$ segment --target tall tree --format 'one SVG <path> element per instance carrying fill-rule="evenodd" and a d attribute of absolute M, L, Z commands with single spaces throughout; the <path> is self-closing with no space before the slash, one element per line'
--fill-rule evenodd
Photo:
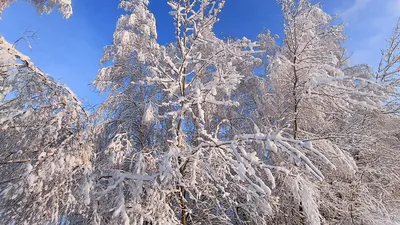
<path fill-rule="evenodd" d="M 275 109 L 283 109 L 277 115 L 285 115 L 285 120 L 275 120 L 281 126 L 289 123 L 292 127 L 292 134 L 295 139 L 314 140 L 313 145 L 319 149 L 337 165 L 338 170 L 334 172 L 322 170 L 329 176 L 327 182 L 319 183 L 309 191 L 316 193 L 314 200 L 321 202 L 317 209 L 319 217 L 330 224 L 357 223 L 364 221 L 374 224 L 380 221 L 390 221 L 382 219 L 387 215 L 384 205 L 370 203 L 379 201 L 370 188 L 361 181 L 365 175 L 364 166 L 358 162 L 360 154 L 375 155 L 376 150 L 373 143 L 379 142 L 376 120 L 387 120 L 386 112 L 396 112 L 396 101 L 395 74 L 390 81 L 386 83 L 375 79 L 375 75 L 369 67 L 364 65 L 348 66 L 346 62 L 345 52 L 341 45 L 344 38 L 342 25 L 332 25 L 332 18 L 322 10 L 318 4 L 312 4 L 308 1 L 280 1 L 283 10 L 285 25 L 285 35 L 284 44 L 269 63 L 269 83 L 274 97 L 281 100 L 276 102 L 273 97 L 266 101 L 276 105 Z M 298 202 L 295 196 L 287 196 L 282 202 L 281 210 L 285 211 L 289 217 L 276 217 L 275 222 L 290 221 L 305 222 L 302 218 L 309 204 L 301 200 L 298 208 L 292 201 Z M 392 61 L 386 64 L 394 64 L 396 56 L 384 52 L 383 62 Z M 308 216 L 308 223 L 319 224 L 319 220 L 313 220 Z M 392 49 L 396 41 L 391 37 Z M 380 132 L 387 132 L 386 128 L 382 127 Z M 396 69 L 392 67 L 391 71 L 396 73 Z"/>
<path fill-rule="evenodd" d="M 132 99 L 129 108 L 136 109 L 139 118 L 151 118 L 161 124 L 165 134 L 158 139 L 150 137 L 154 142 L 146 149 L 132 147 L 135 139 L 130 133 L 116 134 L 108 148 L 101 149 L 108 152 L 110 147 L 128 153 L 122 159 L 129 161 L 130 166 L 123 170 L 100 170 L 97 188 L 94 192 L 101 199 L 113 199 L 107 204 L 95 204 L 93 213 L 97 222 L 110 221 L 109 223 L 133 223 L 192 224 L 200 222 L 219 223 L 228 221 L 265 223 L 267 217 L 273 214 L 271 206 L 273 200 L 270 189 L 275 187 L 273 172 L 291 173 L 284 168 L 269 165 L 259 158 L 265 153 L 252 148 L 257 143 L 268 146 L 278 154 L 282 150 L 319 178 L 324 177 L 302 151 L 315 152 L 325 163 L 330 162 L 310 146 L 302 142 L 283 137 L 284 130 L 259 129 L 256 123 L 252 133 L 241 132 L 233 136 L 222 138 L 221 134 L 229 130 L 230 121 L 222 115 L 218 109 L 229 110 L 239 105 L 232 93 L 244 78 L 252 74 L 253 65 L 258 62 L 252 55 L 258 52 L 256 44 L 247 39 L 222 41 L 212 31 L 225 2 L 218 0 L 210 1 L 172 0 L 168 2 L 172 10 L 170 14 L 174 17 L 175 33 L 176 42 L 161 47 L 156 41 L 157 36 L 154 17 L 147 8 L 148 1 L 125 1 L 120 4 L 131 15 L 122 16 L 118 22 L 113 45 L 106 48 L 107 59 L 113 59 L 113 65 L 102 70 L 95 84 L 100 88 L 106 87 L 112 90 L 109 99 L 125 99 L 127 89 L 134 91 L 126 97 Z M 140 110 L 134 102 L 143 105 L 143 99 L 136 94 L 147 90 L 163 90 L 152 97 L 152 110 Z M 127 117 L 121 115 L 118 111 L 108 119 L 124 122 L 128 122 Z M 133 80 L 132 77 L 138 77 L 139 81 Z M 148 119 L 142 119 L 141 125 Z"/>
<path fill-rule="evenodd" d="M 84 200 L 89 201 L 89 190 L 84 186 L 91 169 L 89 145 L 85 145 L 86 113 L 77 97 L 66 87 L 56 82 L 33 65 L 28 58 L 19 52 L 9 43 L 1 37 L 0 42 L 0 146 L 0 181 L 0 222 L 4 224 L 21 223 L 43 223 L 56 222 L 62 216 L 84 209 Z"/>
<path fill-rule="evenodd" d="M 0 46 L 0 223 L 29 223 L 146 224 L 321 224 L 396 224 L 399 220 L 399 173 L 397 148 L 399 143 L 398 123 L 399 24 L 395 29 L 376 72 L 366 65 L 349 66 L 342 45 L 344 38 L 343 26 L 334 24 L 333 18 L 322 10 L 320 5 L 306 0 L 280 0 L 284 19 L 284 38 L 281 47 L 269 31 L 263 31 L 257 43 L 248 39 L 220 38 L 214 34 L 213 28 L 224 5 L 225 0 L 168 0 L 175 29 L 175 41 L 165 45 L 158 44 L 155 18 L 148 8 L 149 0 L 121 0 L 120 5 L 127 13 L 119 18 L 112 44 L 105 48 L 102 62 L 109 65 L 100 70 L 93 84 L 99 92 L 108 94 L 105 100 L 90 117 L 70 89 L 56 82 L 33 65 L 30 60 L 1 37 Z M 67 18 L 72 12 L 68 1 L 30 1 L 42 12 L 48 12 L 56 4 Z M 13 1 L 1 1 L 0 10 Z"/>

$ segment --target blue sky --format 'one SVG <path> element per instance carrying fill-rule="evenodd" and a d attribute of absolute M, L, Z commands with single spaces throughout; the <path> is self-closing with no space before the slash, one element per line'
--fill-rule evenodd
<path fill-rule="evenodd" d="M 0 33 L 10 42 L 17 40 L 26 30 L 39 31 L 36 35 L 39 39 L 32 43 L 32 49 L 28 48 L 26 43 L 20 42 L 17 47 L 21 51 L 30 57 L 35 64 L 45 72 L 51 75 L 57 80 L 69 86 L 85 103 L 96 104 L 102 100 L 89 86 L 89 83 L 95 78 L 97 71 L 101 66 L 99 62 L 104 46 L 111 43 L 113 33 L 117 19 L 123 11 L 116 8 L 119 0 L 73 0 L 73 7 L 74 13 L 68 21 L 55 11 L 49 15 L 38 16 L 33 7 L 24 1 L 20 0 L 4 10 L 0 24 Z M 338 15 L 341 21 L 347 22 L 347 32 L 348 40 L 345 45 L 352 54 L 351 63 L 366 63 L 376 66 L 379 60 L 380 50 L 385 47 L 385 39 L 389 37 L 392 29 L 400 15 L 400 0 L 322 0 L 323 8 L 329 13 Z M 275 33 L 281 34 L 282 30 L 282 18 L 279 6 L 274 0 L 228 0 L 220 18 L 220 22 L 216 25 L 215 32 L 221 36 L 247 37 L 254 39 L 265 27 Z M 150 7 L 156 17 L 160 43 L 165 43 L 173 40 L 173 28 L 172 19 L 168 13 L 169 8 L 165 0 L 152 0 Z"/>

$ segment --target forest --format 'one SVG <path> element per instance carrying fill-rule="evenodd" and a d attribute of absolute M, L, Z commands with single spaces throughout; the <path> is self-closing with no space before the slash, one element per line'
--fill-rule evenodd
<path fill-rule="evenodd" d="M 117 225 L 223 224 L 242 225 L 400 225 L 400 23 L 394 24 L 377 68 L 364 64 L 349 63 L 350 54 L 343 45 L 346 41 L 345 24 L 338 23 L 335 17 L 324 11 L 322 5 L 308 0 L 277 0 L 283 19 L 283 36 L 279 37 L 268 30 L 261 31 L 256 39 L 228 37 L 221 38 L 214 33 L 214 26 L 218 21 L 226 0 L 168 0 L 176 38 L 169 44 L 159 44 L 155 16 L 149 9 L 149 0 L 120 0 L 119 7 L 125 11 L 119 18 L 110 45 L 105 46 L 101 61 L 104 65 L 90 85 L 107 97 L 94 109 L 87 108 L 72 90 L 36 67 L 29 57 L 18 51 L 13 43 L 0 36 L 0 224 Z M 55 6 L 67 20 L 72 14 L 72 0 L 28 0 L 39 14 L 51 12 Z M 0 13 L 15 1 L 0 0 Z"/>

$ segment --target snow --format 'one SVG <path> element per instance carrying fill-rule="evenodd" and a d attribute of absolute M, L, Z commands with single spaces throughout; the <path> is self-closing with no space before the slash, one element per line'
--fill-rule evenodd
<path fill-rule="evenodd" d="M 145 109 L 145 111 L 143 115 L 143 120 L 142 118 L 143 123 L 148 124 L 155 122 L 155 113 L 152 103 L 150 103 L 152 102 L 148 103 Z"/>
<path fill-rule="evenodd" d="M 55 222 L 61 216 L 77 213 L 93 215 L 93 223 L 140 224 L 179 224 L 184 210 L 190 219 L 200 216 L 207 223 L 235 223 L 242 212 L 260 224 L 269 224 L 270 218 L 290 220 L 316 225 L 329 218 L 323 218 L 319 210 L 344 212 L 337 201 L 335 184 L 351 194 L 352 201 L 343 196 L 343 202 L 360 204 L 356 210 L 361 215 L 370 215 L 369 206 L 373 207 L 373 184 L 385 190 L 378 181 L 369 186 L 357 172 L 359 168 L 350 151 L 361 149 L 365 161 L 367 156 L 388 162 L 393 155 L 384 159 L 386 153 L 374 155 L 377 147 L 382 153 L 392 148 L 385 143 L 396 143 L 397 131 L 387 134 L 390 121 L 382 128 L 377 128 L 385 117 L 381 115 L 395 88 L 374 81 L 375 75 L 351 66 L 347 72 L 341 64 L 342 42 L 341 26 L 330 25 L 331 17 L 307 1 L 283 1 L 285 45 L 279 47 L 267 31 L 258 43 L 248 39 L 228 40 L 218 38 L 212 31 L 223 4 L 217 1 L 168 1 L 175 24 L 175 42 L 166 46 L 157 43 L 156 20 L 148 8 L 149 0 L 122 0 L 120 6 L 128 12 L 119 18 L 112 44 L 106 47 L 102 61 L 112 64 L 100 70 L 94 86 L 108 97 L 90 118 L 76 95 L 67 87 L 57 83 L 31 63 L 30 59 L 13 48 L 4 38 L 0 39 L 0 61 L 1 71 L 0 104 L 1 146 L 11 153 L 10 159 L 1 167 L 3 173 L 15 173 L 22 178 L 8 182 L 1 191 L 0 200 L 5 206 L 5 221 L 14 212 L 24 210 L 24 223 L 39 224 L 45 221 Z M 384 177 L 395 167 L 379 164 L 379 169 L 364 169 L 365 176 Z M 72 13 L 69 0 L 51 0 L 44 6 L 58 5 L 67 17 Z M 268 78 L 254 76 L 254 67 L 267 65 Z M 358 194 L 348 191 L 356 183 Z M 330 183 L 323 180 L 326 176 L 335 181 Z M 37 211 L 45 212 L 39 219 Z M 290 51 L 292 47 L 300 52 Z M 2 212 L 0 222 L 4 221 Z"/>

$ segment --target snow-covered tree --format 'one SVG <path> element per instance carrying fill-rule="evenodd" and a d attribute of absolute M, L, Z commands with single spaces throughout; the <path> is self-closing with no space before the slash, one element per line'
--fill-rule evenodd
<path fill-rule="evenodd" d="M 4 224 L 15 223 L 20 224 L 57 222 L 61 216 L 84 209 L 84 201 L 89 201 L 89 189 L 83 186 L 91 170 L 90 151 L 85 144 L 86 112 L 77 98 L 70 89 L 56 82 L 33 65 L 29 58 L 20 53 L 9 43 L 1 37 L 0 42 L 0 146 L 0 181 L 0 221 Z"/>
<path fill-rule="evenodd" d="M 60 84 L 34 66 L 30 59 L 15 49 L 15 45 L 9 43 L 0 35 L 0 171 L 1 180 L 0 185 L 0 223 L 5 224 L 32 224 L 55 223 L 85 216 L 86 207 L 90 201 L 89 195 L 90 187 L 89 178 L 91 171 L 91 152 L 90 141 L 86 137 L 88 115 L 81 103 L 69 88 Z M 65 18 L 72 14 L 71 1 L 35 1 L 31 1 L 39 13 L 51 13 L 52 7 L 56 5 Z M 0 1 L 0 12 L 13 1 Z"/>
<path fill-rule="evenodd" d="M 399 169 L 396 163 L 398 159 L 396 146 L 399 142 L 397 137 L 398 132 L 392 129 L 399 121 L 397 112 L 398 108 L 398 70 L 398 51 L 395 47 L 399 40 L 398 31 L 398 24 L 390 38 L 387 50 L 383 51 L 380 66 L 375 73 L 368 65 L 359 65 L 343 68 L 345 79 L 350 81 L 339 92 L 347 104 L 343 105 L 339 111 L 344 112 L 340 118 L 336 117 L 331 127 L 337 126 L 334 132 L 341 136 L 335 139 L 335 144 L 350 154 L 356 166 L 356 173 L 350 176 L 343 167 L 343 173 L 330 175 L 329 185 L 323 185 L 322 191 L 326 197 L 322 201 L 321 206 L 324 216 L 329 224 L 341 224 L 345 223 L 356 224 L 395 224 L 399 222 L 398 211 L 399 194 L 393 187 L 399 184 L 398 174 Z M 335 93 L 331 89 L 329 93 Z"/>
<path fill-rule="evenodd" d="M 319 159 L 332 166 L 328 160 L 309 144 L 288 137 L 283 129 L 274 130 L 270 127 L 260 127 L 255 123 L 249 123 L 252 127 L 251 131 L 223 137 L 223 133 L 229 132 L 231 121 L 221 113 L 239 106 L 233 93 L 245 78 L 252 75 L 254 66 L 260 61 L 252 55 L 257 55 L 259 46 L 246 38 L 235 40 L 220 40 L 212 31 L 225 2 L 221 0 L 206 1 L 172 0 L 168 2 L 172 9 L 170 13 L 174 20 L 176 42 L 163 46 L 158 44 L 154 17 L 148 9 L 148 1 L 124 0 L 120 5 L 130 14 L 121 16 L 118 22 L 113 44 L 105 49 L 105 60 L 112 60 L 113 65 L 101 70 L 95 84 L 100 91 L 109 91 L 110 95 L 100 108 L 100 112 L 111 112 L 105 116 L 99 116 L 105 127 L 113 126 L 113 133 L 106 132 L 104 137 L 107 141 L 99 144 L 96 151 L 105 156 L 97 168 L 96 184 L 93 193 L 98 203 L 93 206 L 94 221 L 98 223 L 153 224 L 194 224 L 202 222 L 215 224 L 228 222 L 265 224 L 267 218 L 273 214 L 271 204 L 276 202 L 270 191 L 276 186 L 273 174 L 283 173 L 289 176 L 297 176 L 284 168 L 270 165 L 262 159 L 267 149 L 279 155 L 283 152 L 319 179 L 323 179 L 322 172 L 306 157 L 307 153 L 316 154 Z M 149 126 L 154 130 L 150 134 L 150 145 L 136 146 L 141 130 L 137 128 Z"/>
<path fill-rule="evenodd" d="M 161 46 L 157 41 L 156 19 L 149 9 L 149 0 L 121 0 L 119 6 L 127 12 L 119 18 L 111 45 L 105 48 L 102 60 L 107 66 L 100 70 L 92 86 L 108 96 L 90 117 L 72 91 L 36 68 L 30 60 L 1 37 L 0 44 L 0 224 L 51 224 L 55 223 L 116 224 L 314 224 L 395 224 L 399 222 L 400 184 L 397 148 L 399 143 L 398 93 L 400 26 L 396 26 L 376 72 L 367 65 L 349 65 L 342 43 L 345 39 L 343 26 L 334 23 L 332 17 L 321 9 L 321 5 L 305 0 L 279 0 L 284 18 L 284 35 L 282 46 L 269 31 L 263 31 L 255 42 L 246 38 L 220 38 L 214 34 L 213 29 L 226 0 L 168 0 L 174 24 L 175 41 Z M 67 17 L 72 13 L 71 1 L 32 1 L 39 13 L 50 12 L 54 5 Z M 0 1 L 0 12 L 13 1 Z"/>
<path fill-rule="evenodd" d="M 40 14 L 46 13 L 50 13 L 54 7 L 57 7 L 59 12 L 66 18 L 70 17 L 72 14 L 72 1 L 70 0 L 28 0 L 37 10 Z M 6 7 L 15 2 L 15 0 L 1 0 L 0 3 L 0 15 Z"/>
<path fill-rule="evenodd" d="M 342 25 L 332 25 L 332 18 L 318 6 L 307 1 L 278 1 L 282 6 L 285 24 L 285 32 L 284 43 L 280 50 L 269 56 L 268 67 L 268 91 L 264 91 L 266 98 L 263 105 L 272 106 L 273 110 L 264 110 L 269 118 L 277 118 L 272 122 L 280 126 L 291 125 L 293 138 L 304 140 L 314 140 L 313 145 L 324 153 L 338 167 L 337 171 L 323 171 L 328 177 L 327 181 L 315 185 L 311 183 L 307 186 L 314 195 L 315 202 L 319 205 L 315 211 L 320 218 L 328 224 L 366 223 L 370 224 L 389 223 L 390 217 L 394 215 L 391 204 L 379 204 L 382 198 L 373 193 L 378 189 L 371 184 L 364 183 L 365 174 L 372 173 L 360 161 L 360 154 L 372 161 L 372 156 L 377 157 L 376 143 L 383 145 L 393 142 L 392 135 L 388 135 L 389 127 L 376 125 L 376 121 L 391 120 L 394 124 L 398 117 L 385 115 L 397 112 L 396 50 L 396 29 L 390 41 L 389 51 L 383 51 L 383 59 L 378 72 L 374 73 L 370 67 L 365 65 L 348 66 L 346 62 L 345 52 L 341 45 L 344 38 Z M 270 222 L 283 223 L 290 221 L 297 224 L 302 223 L 320 224 L 318 221 L 304 221 L 303 216 L 310 204 L 296 199 L 297 193 L 283 197 L 279 210 L 284 211 Z M 284 178 L 282 182 L 290 183 L 280 191 L 285 192 L 291 188 L 291 179 Z M 388 82 L 377 79 L 386 76 L 382 74 L 392 75 Z M 386 147 L 388 156 L 394 154 Z M 283 160 L 274 158 L 275 163 Z M 390 176 L 396 177 L 392 171 Z M 387 168 L 393 168 L 392 164 Z"/>

